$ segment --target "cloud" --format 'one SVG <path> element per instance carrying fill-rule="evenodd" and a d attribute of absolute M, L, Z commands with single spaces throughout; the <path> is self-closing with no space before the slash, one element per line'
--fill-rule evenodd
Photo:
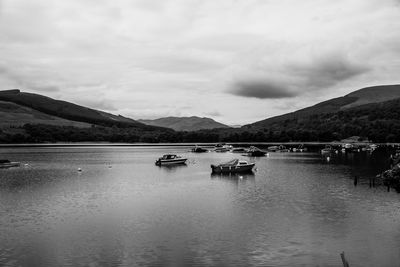
<path fill-rule="evenodd" d="M 233 90 L 230 92 L 234 95 L 248 97 L 252 97 L 262 99 L 274 99 L 287 98 L 296 96 L 296 92 L 294 92 L 287 88 L 267 81 L 253 81 L 240 81 L 235 84 Z"/>
<path fill-rule="evenodd" d="M 263 99 L 273 99 L 290 98 L 327 89 L 337 84 L 369 71 L 371 69 L 367 66 L 355 63 L 340 53 L 332 53 L 328 53 L 305 59 L 294 59 L 285 61 L 283 65 L 275 64 L 269 64 L 263 65 L 263 57 L 253 65 L 249 67 L 252 73 L 250 74 L 236 74 L 239 78 L 228 88 L 227 92 L 233 95 Z"/>
<path fill-rule="evenodd" d="M 288 67 L 288 71 L 293 75 L 296 75 L 300 77 L 304 77 L 304 90 L 319 90 L 324 89 L 351 78 L 369 71 L 371 67 L 350 61 L 350 59 L 339 53 L 334 53 L 332 54 L 328 54 L 313 60 L 312 64 L 306 65 L 293 65 Z"/>

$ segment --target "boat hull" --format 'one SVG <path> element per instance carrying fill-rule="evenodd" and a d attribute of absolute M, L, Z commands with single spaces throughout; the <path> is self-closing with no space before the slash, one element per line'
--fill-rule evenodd
<path fill-rule="evenodd" d="M 18 162 L 9 162 L 7 163 L 2 163 L 0 164 L 0 168 L 5 168 L 18 167 L 22 164 Z"/>
<path fill-rule="evenodd" d="M 251 172 L 253 168 L 255 165 L 255 163 L 251 163 L 246 165 L 228 166 L 221 166 L 211 165 L 212 172 L 215 173 L 236 173 L 247 172 Z"/>
<path fill-rule="evenodd" d="M 155 164 L 160 166 L 163 165 L 170 165 L 185 164 L 187 160 L 186 158 L 182 158 L 178 159 L 164 160 L 160 160 L 160 159 L 155 162 Z"/>

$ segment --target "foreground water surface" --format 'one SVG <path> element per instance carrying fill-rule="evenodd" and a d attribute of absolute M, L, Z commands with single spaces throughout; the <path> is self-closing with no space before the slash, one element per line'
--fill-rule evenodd
<path fill-rule="evenodd" d="M 188 152 L 188 147 L 36 147 L 32 148 L 1 148 L 0 157 L 28 164 L 18 168 L 0 169 L 0 266 L 341 266 L 340 252 L 344 251 L 351 266 L 400 266 L 400 194 L 386 191 L 383 187 L 369 189 L 368 179 L 376 174 L 378 169 L 368 155 L 341 154 L 328 162 L 317 153 L 270 153 L 268 157 L 246 159 L 257 163 L 254 175 L 226 176 L 211 176 L 210 164 L 244 156 L 228 153 L 212 153 L 196 154 Z M 155 159 L 165 153 L 177 153 L 189 158 L 187 166 L 159 167 L 154 165 Z M 355 175 L 361 176 L 356 188 L 352 182 Z"/>

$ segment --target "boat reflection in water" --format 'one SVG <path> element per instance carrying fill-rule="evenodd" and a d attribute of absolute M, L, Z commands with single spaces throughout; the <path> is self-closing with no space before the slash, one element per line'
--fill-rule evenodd
<path fill-rule="evenodd" d="M 255 180 L 255 176 L 254 172 L 250 171 L 252 172 L 242 173 L 211 173 L 210 178 L 211 176 L 211 179 L 231 181 L 232 182 L 237 183 L 240 181 L 253 181 Z"/>

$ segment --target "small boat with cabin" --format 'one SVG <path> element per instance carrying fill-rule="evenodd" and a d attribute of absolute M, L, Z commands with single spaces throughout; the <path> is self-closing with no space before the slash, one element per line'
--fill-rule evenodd
<path fill-rule="evenodd" d="M 195 153 L 201 153 L 208 152 L 208 150 L 199 146 L 196 145 L 191 151 Z"/>
<path fill-rule="evenodd" d="M 333 149 L 330 145 L 326 145 L 325 148 L 321 149 L 321 153 L 324 154 L 333 153 L 334 150 Z"/>
<path fill-rule="evenodd" d="M 185 164 L 187 160 L 187 158 L 184 158 L 180 156 L 178 156 L 174 154 L 165 154 L 167 155 L 162 155 L 164 156 L 156 160 L 155 164 L 160 166 L 163 165 L 183 164 Z"/>
<path fill-rule="evenodd" d="M 211 164 L 212 173 L 232 173 L 247 172 L 251 172 L 253 168 L 255 165 L 255 163 L 249 163 L 246 161 L 241 160 L 237 159 L 234 159 L 228 162 L 215 165 Z"/>
<path fill-rule="evenodd" d="M 260 149 L 254 146 L 251 146 L 249 150 L 248 151 L 248 155 L 251 156 L 255 157 L 264 156 L 268 153 L 267 152 Z"/>
<path fill-rule="evenodd" d="M 305 144 L 300 144 L 297 148 L 293 148 L 293 152 L 306 152 L 309 150 L 303 145 Z"/>
<path fill-rule="evenodd" d="M 215 147 L 214 151 L 217 152 L 227 152 L 231 150 L 233 148 L 232 145 L 227 145 L 223 143 L 224 144 L 216 144 Z"/>
<path fill-rule="evenodd" d="M 285 147 L 287 146 L 281 145 L 280 145 L 278 149 L 280 153 L 281 152 L 289 152 L 291 151 L 287 148 Z"/>
<path fill-rule="evenodd" d="M 266 149 L 271 152 L 275 152 L 279 150 L 279 147 L 277 146 L 270 146 Z"/>
<path fill-rule="evenodd" d="M 11 162 L 8 160 L 4 160 L 0 159 L 0 168 L 7 168 L 14 167 L 18 167 L 22 164 L 19 162 Z"/>

